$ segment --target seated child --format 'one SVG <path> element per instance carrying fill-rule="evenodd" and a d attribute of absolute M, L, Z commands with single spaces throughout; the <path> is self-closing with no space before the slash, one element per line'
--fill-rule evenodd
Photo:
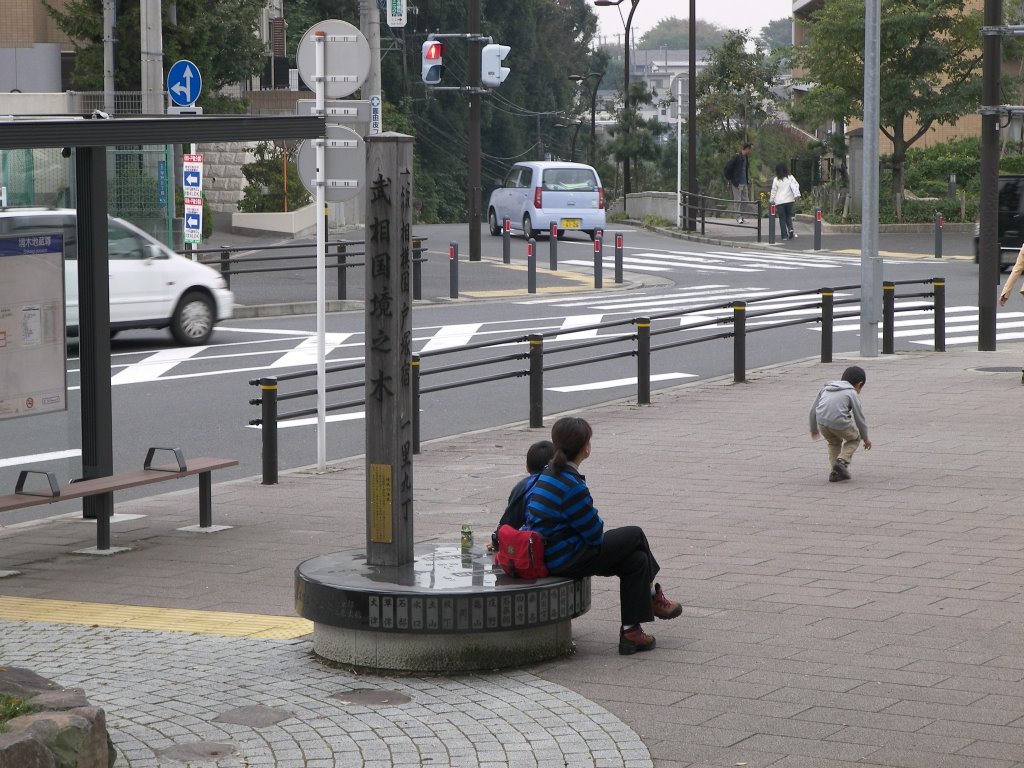
<path fill-rule="evenodd" d="M 541 473 L 549 462 L 554 452 L 554 447 L 550 440 L 543 440 L 535 443 L 528 449 L 526 457 L 526 469 L 529 474 L 518 482 L 511 491 L 506 508 L 495 530 L 491 535 L 491 542 L 488 546 L 489 551 L 497 550 L 497 528 L 507 524 L 519 530 L 525 522 L 525 511 L 529 496 Z"/>

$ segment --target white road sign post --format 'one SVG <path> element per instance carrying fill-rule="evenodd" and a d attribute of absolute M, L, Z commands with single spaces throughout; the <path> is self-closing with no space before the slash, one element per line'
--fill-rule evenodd
<path fill-rule="evenodd" d="M 318 22 L 304 33 L 297 49 L 296 61 L 300 76 L 306 83 L 313 85 L 316 97 L 314 111 L 316 115 L 326 115 L 326 99 L 340 99 L 350 95 L 360 88 L 365 81 L 370 69 L 370 51 L 368 41 L 357 28 L 346 22 L 332 19 Z M 347 137 L 335 138 L 329 129 L 324 139 L 315 140 L 315 189 L 317 233 L 316 271 L 317 277 L 317 467 L 320 472 L 326 471 L 326 367 L 325 363 L 326 311 L 326 243 L 327 231 L 325 216 L 328 187 L 334 192 L 347 189 L 347 185 L 338 185 L 338 179 L 328 180 L 326 169 L 328 145 L 344 149 L 351 141 Z M 311 179 L 304 177 L 303 182 L 308 184 Z"/>

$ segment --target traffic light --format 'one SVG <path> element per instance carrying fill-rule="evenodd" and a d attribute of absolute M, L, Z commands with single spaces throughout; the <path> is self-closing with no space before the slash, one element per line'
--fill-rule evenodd
<path fill-rule="evenodd" d="M 510 69 L 501 65 L 502 60 L 510 53 L 510 47 L 498 44 L 488 44 L 483 47 L 481 53 L 481 82 L 488 87 L 498 87 L 509 75 Z"/>
<path fill-rule="evenodd" d="M 445 44 L 434 40 L 427 40 L 421 45 L 421 78 L 424 83 L 434 85 L 441 82 L 443 70 L 443 57 L 445 49 Z"/>

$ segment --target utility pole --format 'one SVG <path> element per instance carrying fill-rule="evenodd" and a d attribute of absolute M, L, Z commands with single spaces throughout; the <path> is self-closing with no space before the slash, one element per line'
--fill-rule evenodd
<path fill-rule="evenodd" d="M 163 96 L 164 85 L 162 35 L 162 0 L 141 0 L 140 7 L 141 86 L 142 90 L 142 113 L 148 115 L 164 114 L 165 108 Z"/>
<path fill-rule="evenodd" d="M 114 27 L 116 23 L 116 5 L 115 0 L 103 0 L 103 74 L 104 96 L 104 110 L 109 114 L 113 114 L 115 110 L 114 42 Z"/>
<path fill-rule="evenodd" d="M 467 63 L 469 92 L 469 162 L 468 195 L 469 261 L 481 261 L 481 201 L 482 195 L 481 172 L 481 45 L 479 39 L 481 28 L 480 0 L 469 0 L 468 13 L 469 34 Z"/>
<path fill-rule="evenodd" d="M 981 184 L 980 199 L 979 259 L 978 282 L 978 351 L 996 351 L 996 301 L 999 279 L 1000 246 L 997 227 L 998 218 L 999 118 L 997 107 L 1000 103 L 1000 71 L 1001 41 L 999 34 L 985 31 L 1002 25 L 1002 0 L 984 0 L 983 56 L 980 178 Z"/>
<path fill-rule="evenodd" d="M 881 0 L 865 0 L 864 98 L 864 138 L 861 243 L 861 289 L 860 354 L 865 357 L 878 357 L 878 328 L 881 317 L 882 265 L 878 252 L 878 220 L 879 164 L 880 34 Z"/>

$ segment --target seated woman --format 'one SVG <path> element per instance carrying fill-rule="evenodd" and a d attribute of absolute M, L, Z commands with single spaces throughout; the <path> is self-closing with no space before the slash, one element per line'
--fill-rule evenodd
<path fill-rule="evenodd" d="M 619 653 L 624 655 L 654 649 L 656 639 L 645 632 L 640 624 L 658 619 L 673 619 L 682 613 L 682 605 L 668 599 L 654 579 L 660 568 L 651 551 L 643 530 L 636 526 L 626 526 L 606 531 L 578 466 L 591 454 L 592 429 L 584 419 L 575 417 L 560 418 L 553 426 L 551 439 L 556 451 L 535 485 L 527 505 L 525 529 L 539 532 L 545 539 L 545 563 L 552 575 L 575 577 L 592 576 L 619 576 L 621 627 L 619 639 Z"/>

